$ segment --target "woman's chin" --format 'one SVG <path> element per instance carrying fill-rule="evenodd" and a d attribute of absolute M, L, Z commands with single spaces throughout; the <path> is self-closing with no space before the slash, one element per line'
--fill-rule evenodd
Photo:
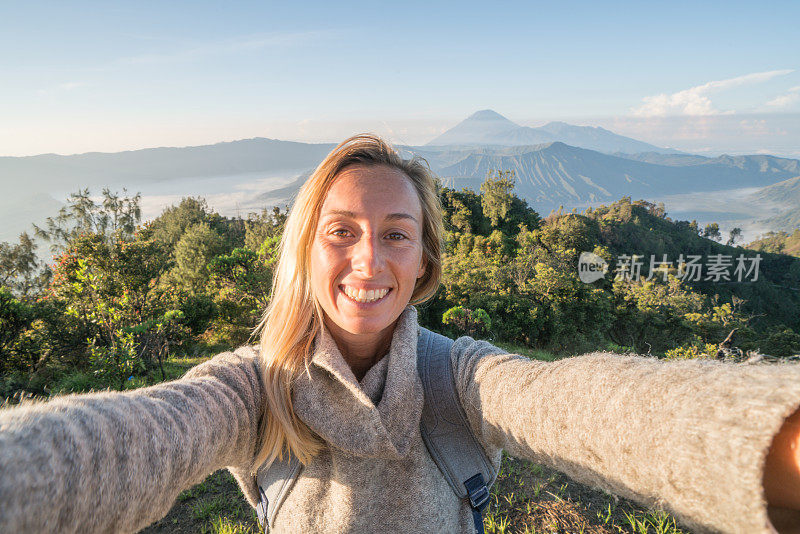
<path fill-rule="evenodd" d="M 385 330 L 393 325 L 393 321 L 365 320 L 357 320 L 355 321 L 348 321 L 339 325 L 342 330 L 353 336 L 372 336 L 383 333 Z"/>

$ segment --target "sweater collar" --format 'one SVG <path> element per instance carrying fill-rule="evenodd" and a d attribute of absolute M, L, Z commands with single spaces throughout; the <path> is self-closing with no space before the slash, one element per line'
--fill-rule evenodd
<path fill-rule="evenodd" d="M 294 383 L 293 394 L 294 411 L 307 425 L 330 445 L 359 456 L 399 459 L 408 453 L 414 434 L 418 432 L 423 403 L 423 387 L 416 368 L 416 356 L 418 329 L 416 308 L 409 306 L 399 316 L 392 338 L 389 353 L 371 368 L 359 384 L 326 327 L 318 335 L 308 371 L 300 374 Z"/>

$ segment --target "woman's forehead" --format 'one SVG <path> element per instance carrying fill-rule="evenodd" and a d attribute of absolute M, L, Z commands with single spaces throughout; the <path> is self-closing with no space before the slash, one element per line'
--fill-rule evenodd
<path fill-rule="evenodd" d="M 422 210 L 416 190 L 410 179 L 401 171 L 392 167 L 382 166 L 353 165 L 346 168 L 337 175 L 326 196 L 322 208 L 322 214 L 347 211 L 359 214 L 383 211 L 407 212 L 419 221 Z"/>

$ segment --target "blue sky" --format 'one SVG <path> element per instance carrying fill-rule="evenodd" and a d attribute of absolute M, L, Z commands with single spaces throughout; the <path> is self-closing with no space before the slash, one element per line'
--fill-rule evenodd
<path fill-rule="evenodd" d="M 649 2 L 371 2 L 30 2 L 0 2 L 0 155 L 124 150 L 154 146 L 183 146 L 258 136 L 307 141 L 337 141 L 356 131 L 373 130 L 401 143 L 424 143 L 476 110 L 491 108 L 519 123 L 534 126 L 555 119 L 600 126 L 644 140 L 697 152 L 768 152 L 800 156 L 800 38 L 796 29 L 800 2 L 773 2 L 760 8 L 752 2 L 673 2 L 661 5 Z"/>

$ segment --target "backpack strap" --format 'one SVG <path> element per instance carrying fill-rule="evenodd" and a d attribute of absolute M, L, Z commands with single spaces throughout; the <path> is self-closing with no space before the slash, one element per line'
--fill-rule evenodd
<path fill-rule="evenodd" d="M 461 498 L 468 498 L 472 509 L 476 532 L 483 534 L 482 512 L 489 500 L 489 488 L 495 481 L 497 474 L 482 447 L 474 437 L 459 399 L 451 363 L 450 353 L 454 341 L 420 326 L 417 355 L 417 368 L 423 384 L 425 399 L 421 421 L 421 435 L 432 458 L 457 496 Z"/>
<path fill-rule="evenodd" d="M 417 371 L 422 381 L 424 392 L 424 403 L 420 424 L 421 436 L 432 458 L 457 497 L 470 500 L 476 533 L 483 534 L 482 512 L 489 502 L 489 488 L 495 481 L 497 473 L 482 447 L 474 437 L 459 399 L 450 358 L 453 341 L 420 326 L 417 350 Z M 259 523 L 267 534 L 274 523 L 276 513 L 302 471 L 302 463 L 289 451 L 282 460 L 275 460 L 266 470 L 263 466 L 257 471 L 256 481 L 259 491 L 259 502 L 256 509 Z"/>
<path fill-rule="evenodd" d="M 273 525 L 277 511 L 297 479 L 303 467 L 296 456 L 290 452 L 285 452 L 283 460 L 276 459 L 268 468 L 260 467 L 257 473 L 256 480 L 259 491 L 259 502 L 256 508 L 259 523 L 263 528 L 265 534 L 269 532 L 269 528 Z"/>

